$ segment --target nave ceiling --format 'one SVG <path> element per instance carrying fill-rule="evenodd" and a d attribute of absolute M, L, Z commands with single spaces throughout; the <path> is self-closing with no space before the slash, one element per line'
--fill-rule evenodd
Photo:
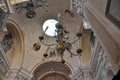
<path fill-rule="evenodd" d="M 71 36 L 72 34 L 71 40 L 75 40 L 73 38 L 75 34 L 75 33 L 73 35 L 73 32 L 76 32 L 79 30 L 81 25 L 82 21 L 79 16 L 80 15 L 76 14 L 74 10 L 70 10 L 70 3 L 70 1 L 69 0 L 63 1 L 65 0 L 47 0 L 47 4 L 50 5 L 47 7 L 47 11 L 46 11 L 41 7 L 39 7 L 35 9 L 36 14 L 35 17 L 30 19 L 26 17 L 26 14 L 27 10 L 23 8 L 18 13 L 17 11 L 9 16 L 9 20 L 16 24 L 21 29 L 23 37 L 24 37 L 24 59 L 22 64 L 22 68 L 28 72 L 32 73 L 33 69 L 43 62 L 43 54 L 45 53 L 46 49 L 46 47 L 45 46 L 41 44 L 41 46 L 40 50 L 36 51 L 33 48 L 33 44 L 39 42 L 39 36 L 43 33 L 42 28 L 42 26 L 45 20 L 50 19 L 54 19 L 58 20 L 58 14 L 60 14 L 60 21 L 67 29 L 71 31 Z M 79 65 L 80 64 L 73 64 L 71 63 L 75 63 L 76 56 L 71 59 L 69 53 L 65 52 L 65 58 L 73 68 L 74 71 Z M 53 38 L 48 38 L 50 37 L 46 36 L 46 42 L 51 43 L 49 42 L 53 42 Z M 73 18 L 69 13 L 65 13 L 65 10 L 69 10 L 71 11 L 71 13 L 73 14 Z M 18 1 L 18 2 L 20 6 L 19 0 Z M 78 60 L 79 62 L 79 57 Z M 22 3 L 24 3 L 23 1 Z"/>
<path fill-rule="evenodd" d="M 76 32 L 82 29 L 82 20 L 78 14 L 77 14 L 75 10 L 70 10 L 70 0 L 47 0 L 48 7 L 46 8 L 49 10 L 45 11 L 46 10 L 42 7 L 37 7 L 35 10 L 36 14 L 35 17 L 30 19 L 26 17 L 26 12 L 28 11 L 24 8 L 23 8 L 20 10 L 16 10 L 16 5 L 14 4 L 18 3 L 17 7 L 18 6 L 22 4 L 21 3 L 24 4 L 27 2 L 24 0 L 11 0 L 11 1 L 14 6 L 15 13 L 10 14 L 9 19 L 8 17 L 8 22 L 7 26 L 9 26 L 9 22 L 17 25 L 16 26 L 17 28 L 18 26 L 21 32 L 21 37 L 23 37 L 23 55 L 24 53 L 22 62 L 21 67 L 25 72 L 31 75 L 32 75 L 37 67 L 39 67 L 39 65 L 45 62 L 48 62 L 52 60 L 44 60 L 43 54 L 45 53 L 47 47 L 41 44 L 41 46 L 40 50 L 36 51 L 33 48 L 34 43 L 38 43 L 39 41 L 39 36 L 43 33 L 42 28 L 42 26 L 45 20 L 50 19 L 54 19 L 58 20 L 58 14 L 60 14 L 60 18 L 59 19 L 62 24 L 69 30 L 70 30 L 70 37 L 71 41 L 75 39 L 74 38 L 75 33 L 73 32 Z M 65 56 L 64 56 L 66 61 L 66 65 L 70 67 L 72 71 L 70 72 L 76 71 L 81 64 L 80 63 L 80 56 L 74 56 L 71 58 L 68 52 L 65 52 Z M 46 40 L 44 40 L 48 43 L 51 43 L 53 40 L 54 39 L 47 36 L 45 36 Z M 11 57 L 13 54 L 10 52 L 9 51 L 7 57 Z M 72 17 L 70 13 L 65 13 L 65 10 L 69 10 L 72 14 Z M 8 31 L 13 35 L 15 35 L 15 33 L 11 33 L 13 32 L 9 29 Z M 76 48 L 74 46 L 73 50 L 74 52 Z M 13 50 L 16 48 L 15 46 Z M 8 58 L 11 60 L 13 59 Z M 25 1 L 25 2 L 21 2 L 23 1 Z M 81 44 L 79 43 L 78 43 L 77 44 Z M 77 60 L 77 65 L 76 63 Z M 78 45 L 80 46 L 82 45 Z"/>
<path fill-rule="evenodd" d="M 120 61 L 119 52 L 119 30 L 117 26 L 107 17 L 107 8 L 108 8 L 114 11 L 118 11 L 118 6 L 114 6 L 108 5 L 109 1 L 101 0 L 95 0 L 97 1 L 91 0 L 1 0 L 0 3 L 0 80 L 54 80 L 64 80 L 68 79 L 75 80 L 89 80 L 87 79 L 94 80 L 112 80 L 113 76 L 120 73 L 117 73 L 120 67 L 119 65 Z M 43 27 L 43 23 L 49 19 L 53 19 L 58 20 L 67 31 L 64 31 L 65 34 L 69 32 L 69 37 L 65 36 L 63 40 L 62 36 L 63 32 L 59 37 L 55 38 L 56 37 L 51 37 L 45 34 L 44 39 L 45 43 L 55 43 L 53 42 L 59 43 L 50 49 L 52 51 L 49 51 L 48 46 L 43 45 L 39 40 L 43 38 L 39 36 L 44 35 Z M 70 41 L 70 42 L 75 40 L 75 36 L 78 31 L 83 32 L 76 36 L 81 36 L 80 40 L 71 46 L 71 44 L 65 44 Z M 71 55 L 70 50 L 74 53 L 81 52 L 78 56 Z M 112 0 L 109 2 L 115 4 L 114 1 L 117 3 L 118 0 Z M 47 52 L 49 58 L 45 58 L 46 54 Z M 64 52 L 62 59 L 61 57 L 62 51 Z M 46 30 L 48 30 L 50 25 L 47 26 Z M 118 12 L 114 13 L 119 15 Z M 56 32 L 60 32 L 57 29 Z M 68 37 L 70 39 L 64 39 Z M 58 29 L 60 26 L 57 25 Z M 77 51 L 75 50 L 81 48 Z M 111 6 L 110 8 L 107 6 Z M 114 8 L 111 7 L 116 7 Z M 48 48 L 48 52 L 47 51 Z"/>

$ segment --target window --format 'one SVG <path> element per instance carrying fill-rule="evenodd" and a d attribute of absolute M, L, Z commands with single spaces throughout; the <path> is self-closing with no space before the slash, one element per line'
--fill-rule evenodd
<path fill-rule="evenodd" d="M 106 17 L 111 20 L 114 24 L 116 24 L 119 28 L 120 30 L 120 0 L 108 0 L 107 4 L 106 13 Z"/>
<path fill-rule="evenodd" d="M 46 35 L 50 36 L 54 36 L 57 35 L 56 29 L 55 25 L 57 25 L 55 24 L 59 22 L 58 21 L 53 19 L 49 19 L 45 21 L 43 25 L 43 31 L 44 31 Z"/>

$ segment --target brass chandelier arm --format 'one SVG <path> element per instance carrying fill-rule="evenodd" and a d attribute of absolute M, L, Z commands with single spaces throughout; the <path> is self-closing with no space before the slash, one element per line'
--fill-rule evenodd
<path fill-rule="evenodd" d="M 72 55 L 77 56 L 78 56 L 78 54 L 72 53 Z"/>
<path fill-rule="evenodd" d="M 70 51 L 72 50 L 69 49 L 65 49 L 70 53 L 71 57 L 74 56 L 78 56 L 78 53 L 76 54 Z"/>
<path fill-rule="evenodd" d="M 75 43 L 79 40 L 80 40 L 80 36 L 79 38 L 72 42 L 70 42 L 70 44 L 74 44 Z"/>
<path fill-rule="evenodd" d="M 46 46 L 53 46 L 58 44 L 48 44 L 44 43 L 41 39 L 40 41 L 41 43 Z"/>
<path fill-rule="evenodd" d="M 82 38 L 82 33 L 80 32 L 79 31 L 76 35 L 77 38 L 79 38 L 74 41 L 69 43 L 72 43 L 70 44 L 76 43 L 79 39 L 80 41 L 81 36 Z"/>

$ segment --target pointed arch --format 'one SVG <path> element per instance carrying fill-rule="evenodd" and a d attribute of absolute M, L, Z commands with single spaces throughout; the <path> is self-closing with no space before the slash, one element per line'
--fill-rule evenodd
<path fill-rule="evenodd" d="M 68 76 L 68 74 L 72 74 L 73 72 L 73 70 L 71 66 L 67 63 L 63 64 L 59 61 L 45 61 L 45 62 L 37 64 L 33 69 L 32 71 L 33 77 L 34 78 L 36 79 L 35 80 L 39 78 L 45 74 L 49 72 L 51 72 L 52 68 L 56 69 L 55 70 L 55 72 L 59 72 L 64 74 Z M 65 72 L 60 70 L 60 68 L 63 69 L 68 70 Z M 49 66 L 48 67 L 48 65 L 49 65 Z M 33 79 L 33 80 L 34 80 L 34 79 Z"/>
<path fill-rule="evenodd" d="M 10 67 L 10 68 L 15 69 L 20 69 L 21 66 L 23 61 L 24 53 L 24 39 L 23 34 L 20 28 L 14 21 L 9 19 L 7 22 L 6 26 L 7 30 L 12 36 L 14 40 L 14 45 L 12 51 L 10 51 L 5 55 L 12 55 L 8 57 L 12 57 L 11 56 L 13 57 L 10 59 L 8 59 L 8 60 Z"/>

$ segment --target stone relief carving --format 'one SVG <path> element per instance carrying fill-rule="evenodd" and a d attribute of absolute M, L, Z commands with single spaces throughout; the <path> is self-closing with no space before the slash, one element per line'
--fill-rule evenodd
<path fill-rule="evenodd" d="M 81 18 L 85 17 L 84 16 L 83 13 L 84 8 L 83 10 L 85 2 L 87 2 L 87 0 L 71 0 L 71 10 L 74 10 L 78 13 Z"/>
<path fill-rule="evenodd" d="M 8 13 L 5 13 L 4 10 L 2 10 L 1 6 L 0 9 L 0 31 L 3 31 L 4 26 L 5 27 L 8 16 Z"/>
<path fill-rule="evenodd" d="M 71 10 L 76 10 L 78 14 L 81 10 L 81 2 L 78 0 L 71 0 Z"/>
<path fill-rule="evenodd" d="M 71 80 L 93 80 L 94 76 L 94 72 L 90 70 L 92 69 L 88 68 L 84 67 L 85 68 L 79 68 L 76 72 L 71 75 L 69 75 Z"/>
<path fill-rule="evenodd" d="M 100 44 L 99 42 L 98 45 L 98 49 L 96 49 L 97 52 L 95 56 L 96 57 L 99 59 L 95 62 L 98 64 L 92 65 L 97 67 L 93 67 L 93 68 L 95 72 L 95 76 L 96 80 L 106 80 L 106 76 L 107 78 L 106 74 L 109 67 L 110 69 L 112 65 L 111 65 L 110 61 L 109 61 L 107 56 L 104 50 Z"/>
<path fill-rule="evenodd" d="M 4 36 L 2 41 L 1 42 L 3 48 L 5 52 L 5 53 L 10 50 L 13 44 L 13 39 L 11 34 L 9 33 Z"/>
<path fill-rule="evenodd" d="M 6 3 L 6 0 L 0 0 L 0 6 L 6 13 L 8 11 Z"/>
<path fill-rule="evenodd" d="M 3 80 L 3 78 L 7 72 L 7 69 L 5 63 L 1 54 L 2 54 L 0 50 L 0 80 Z"/>
<path fill-rule="evenodd" d="M 76 72 L 72 74 L 73 75 L 69 77 L 71 77 L 71 80 L 106 80 L 107 76 L 106 75 L 109 69 L 113 67 L 110 66 L 112 66 L 109 60 L 108 61 L 108 56 L 107 58 L 106 54 L 99 41 L 97 39 L 97 44 L 96 42 L 95 47 L 93 53 L 91 62 L 91 66 L 88 68 L 83 67 L 85 68 L 81 68 L 81 70 L 77 70 Z M 82 76 L 78 74 L 82 73 L 83 75 Z"/>

